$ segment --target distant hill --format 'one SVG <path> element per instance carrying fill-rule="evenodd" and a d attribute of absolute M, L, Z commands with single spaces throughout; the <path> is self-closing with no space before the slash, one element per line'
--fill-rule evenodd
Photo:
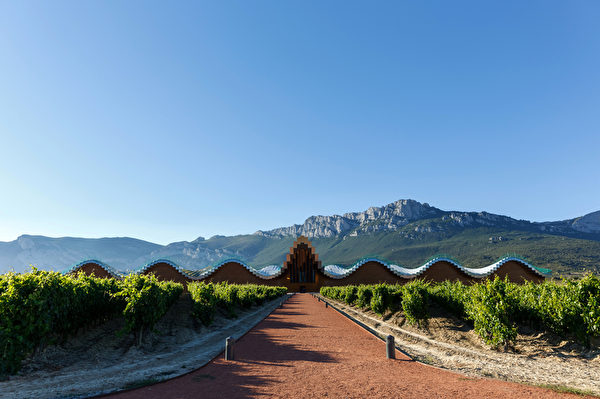
<path fill-rule="evenodd" d="M 551 268 L 555 275 L 577 275 L 589 271 L 600 272 L 600 211 L 569 220 L 537 223 L 484 212 L 445 211 L 413 200 L 400 200 L 381 207 L 372 207 L 365 211 L 332 216 L 310 216 L 304 223 L 246 235 L 230 236 L 216 236 L 209 239 L 199 238 L 193 241 L 176 242 L 164 246 L 130 238 L 108 238 L 96 239 L 74 238 L 51 238 L 40 236 L 22 236 L 11 242 L 0 242 L 0 272 L 25 270 L 32 264 L 40 268 L 58 270 L 64 269 L 86 258 L 96 258 L 120 270 L 129 271 L 157 258 L 167 258 L 187 268 L 196 269 L 205 267 L 227 258 L 239 258 L 256 267 L 282 263 L 296 236 L 305 235 L 311 239 L 322 261 L 327 264 L 349 265 L 367 255 L 373 255 L 410 267 L 417 267 L 432 255 L 442 253 L 455 258 L 464 265 L 472 267 L 485 266 L 506 253 L 517 253 L 538 266 Z"/>
<path fill-rule="evenodd" d="M 131 268 L 131 265 L 137 265 L 152 257 L 163 246 L 140 240 L 126 237 L 93 239 L 64 237 L 65 238 L 51 238 L 43 236 L 22 235 L 12 242 L 0 242 L 0 272 L 15 271 L 22 271 L 28 269 L 31 264 L 39 268 L 50 270 L 61 270 L 87 258 L 97 258 L 116 268 L 125 270 Z"/>

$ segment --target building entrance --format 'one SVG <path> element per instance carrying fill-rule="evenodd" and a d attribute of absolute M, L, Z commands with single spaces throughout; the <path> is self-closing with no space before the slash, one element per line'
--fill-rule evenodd
<path fill-rule="evenodd" d="M 286 262 L 286 266 L 289 272 L 289 283 L 296 284 L 298 289 L 302 288 L 306 289 L 306 284 L 314 284 L 318 278 L 317 275 L 320 264 L 318 260 L 318 255 L 316 255 L 310 243 L 305 237 L 301 236 L 295 243 L 287 257 Z"/>

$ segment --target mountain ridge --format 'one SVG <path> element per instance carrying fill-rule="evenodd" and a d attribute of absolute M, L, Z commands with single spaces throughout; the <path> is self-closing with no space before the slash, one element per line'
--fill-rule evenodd
<path fill-rule="evenodd" d="M 580 233 L 586 233 L 593 234 L 600 233 L 600 211 L 595 212 L 576 218 L 553 222 L 535 222 L 487 212 L 444 211 L 424 203 L 409 199 L 401 200 L 379 207 L 370 207 L 366 211 L 346 213 L 342 215 L 320 216 L 312 216 L 306 219 L 304 223 L 265 231 L 259 230 L 253 234 L 268 237 L 279 237 L 304 235 L 310 238 L 326 238 L 338 235 L 352 234 L 352 236 L 379 231 L 396 231 L 414 221 L 441 217 L 442 221 L 457 224 L 461 226 L 471 226 L 475 225 L 490 226 L 500 223 L 522 227 L 526 226 L 543 232 L 553 232 L 576 235 Z"/>
<path fill-rule="evenodd" d="M 368 254 L 375 254 L 403 264 L 419 265 L 421 261 L 441 251 L 458 258 L 464 258 L 472 265 L 484 265 L 501 252 L 522 252 L 545 268 L 549 264 L 567 271 L 571 269 L 594 269 L 600 262 L 600 211 L 574 218 L 555 222 L 533 222 L 485 212 L 447 211 L 410 199 L 403 199 L 378 207 L 371 207 L 361 212 L 349 212 L 342 215 L 310 216 L 302 223 L 244 235 L 228 236 L 198 237 L 191 241 L 181 241 L 163 245 L 128 237 L 112 237 L 90 239 L 74 237 L 53 238 L 37 235 L 22 235 L 12 242 L 0 242 L 0 272 L 27 270 L 29 263 L 47 269 L 62 270 L 86 258 L 95 258 L 123 271 L 130 271 L 158 258 L 165 258 L 191 269 L 203 268 L 226 258 L 239 258 L 254 266 L 281 264 L 294 239 L 301 234 L 310 237 L 322 260 L 332 263 L 349 264 Z M 563 248 L 558 253 L 554 248 Z"/>

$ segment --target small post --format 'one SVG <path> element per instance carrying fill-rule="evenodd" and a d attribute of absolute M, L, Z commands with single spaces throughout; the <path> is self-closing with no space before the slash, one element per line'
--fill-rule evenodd
<path fill-rule="evenodd" d="M 325 302 L 325 308 L 328 308 L 328 302 Z"/>
<path fill-rule="evenodd" d="M 392 335 L 388 335 L 386 339 L 386 348 L 387 358 L 390 359 L 395 359 L 395 349 L 394 338 Z"/>
<path fill-rule="evenodd" d="M 226 338 L 225 347 L 225 360 L 234 360 L 234 347 L 235 339 L 231 336 Z"/>

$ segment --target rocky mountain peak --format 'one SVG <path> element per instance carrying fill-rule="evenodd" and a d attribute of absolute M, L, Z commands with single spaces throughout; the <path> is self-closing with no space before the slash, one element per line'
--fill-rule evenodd
<path fill-rule="evenodd" d="M 30 235 L 22 235 L 18 237 L 16 241 L 20 247 L 20 248 L 24 250 L 31 249 L 35 246 L 35 242 Z"/>
<path fill-rule="evenodd" d="M 431 207 L 427 204 L 423 204 L 417 201 L 409 199 L 404 199 L 379 207 L 369 207 L 365 212 L 349 213 L 344 214 L 344 217 L 362 222 L 376 220 L 384 218 L 400 218 L 410 220 L 417 220 L 429 216 L 433 216 L 437 214 L 439 209 Z"/>
<path fill-rule="evenodd" d="M 581 232 L 588 233 L 600 233 L 600 211 L 596 211 L 575 219 L 573 221 L 571 225 L 573 229 Z"/>
<path fill-rule="evenodd" d="M 266 231 L 259 231 L 254 234 L 269 237 L 280 237 L 304 235 L 311 238 L 324 238 L 339 235 L 357 235 L 361 233 L 389 230 L 395 230 L 415 220 L 437 216 L 444 213 L 438 209 L 411 199 L 404 199 L 379 207 L 371 207 L 362 212 L 347 213 L 343 215 L 321 216 L 312 216 L 306 219 L 303 224 Z"/>

